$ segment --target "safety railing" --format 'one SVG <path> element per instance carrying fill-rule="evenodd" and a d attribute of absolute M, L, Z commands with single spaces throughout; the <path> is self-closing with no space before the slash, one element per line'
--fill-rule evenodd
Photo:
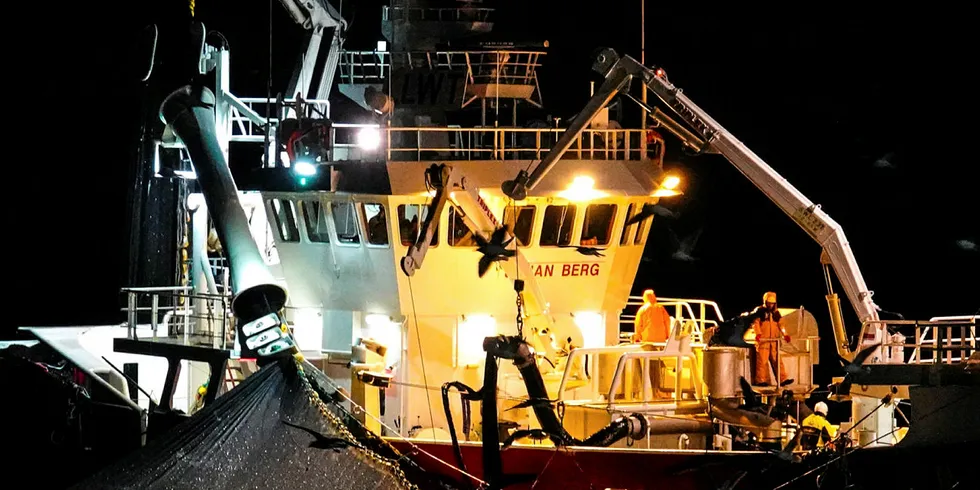
<path fill-rule="evenodd" d="M 234 331 L 230 306 L 231 295 L 223 294 L 196 294 L 190 286 L 174 286 L 172 287 L 146 287 L 122 288 L 122 293 L 126 295 L 127 306 L 122 310 L 126 312 L 128 337 L 132 339 L 146 339 L 146 335 L 139 335 L 140 328 L 150 327 L 150 340 L 176 342 L 188 345 L 205 345 L 217 348 L 227 349 L 234 344 Z"/>
<path fill-rule="evenodd" d="M 616 358 L 628 352 L 641 352 L 643 347 L 639 344 L 629 344 L 625 345 L 588 348 L 577 348 L 571 351 L 565 361 L 564 373 L 557 392 L 557 400 L 564 401 L 574 401 L 578 400 L 593 401 L 604 397 L 608 392 L 612 382 L 611 376 L 607 379 L 602 376 L 600 367 L 603 357 L 612 356 Z M 573 395 L 572 390 L 576 390 Z"/>
<path fill-rule="evenodd" d="M 549 152 L 564 132 L 566 128 L 544 128 L 427 126 L 382 128 L 377 124 L 354 124 L 337 122 L 331 125 L 332 160 L 351 160 L 361 158 L 381 158 L 385 156 L 391 161 L 523 160 L 540 159 Z M 563 155 L 563 159 L 638 161 L 648 159 L 658 160 L 661 156 L 656 148 L 645 146 L 645 131 L 640 129 L 587 129 L 582 131 Z M 230 141 L 265 142 L 264 128 L 233 111 L 234 133 Z M 366 128 L 377 134 L 364 137 Z"/>
<path fill-rule="evenodd" d="M 339 67 L 339 83 L 346 84 L 355 84 L 359 83 L 376 84 L 383 83 L 389 75 L 391 70 L 391 53 L 386 51 L 341 51 Z"/>
<path fill-rule="evenodd" d="M 565 129 L 561 128 L 511 128 L 489 127 L 485 128 L 437 127 L 387 127 L 387 151 L 389 160 L 398 161 L 452 160 L 517 160 L 540 159 L 552 148 Z M 643 143 L 644 131 L 637 129 L 587 129 L 578 136 L 562 158 L 569 159 L 608 160 L 642 160 L 656 155 L 644 155 Z"/>
<path fill-rule="evenodd" d="M 694 343 L 702 343 L 705 329 L 716 326 L 725 320 L 717 303 L 711 300 L 671 298 L 658 298 L 657 303 L 665 307 L 673 319 L 681 324 L 681 332 L 690 334 Z M 632 332 L 637 311 L 643 304 L 643 296 L 629 296 L 625 310 L 620 316 L 620 332 Z"/>
<path fill-rule="evenodd" d="M 382 21 L 426 21 L 449 22 L 490 22 L 493 8 L 469 7 L 452 8 L 426 7 L 414 7 L 398 5 L 383 6 L 382 15 Z"/>
<path fill-rule="evenodd" d="M 897 362 L 903 362 L 907 364 L 955 364 L 964 362 L 975 352 L 980 341 L 977 330 L 977 317 L 961 317 L 956 319 L 937 319 L 929 321 L 903 320 L 883 320 L 864 322 L 863 327 L 866 335 L 872 335 L 877 329 L 881 334 L 881 348 L 889 351 L 880 357 Z"/>
<path fill-rule="evenodd" d="M 685 364 L 691 377 L 689 381 L 696 399 L 703 398 L 701 377 L 696 356 L 692 353 L 660 351 L 642 351 L 640 352 L 627 352 L 621 355 L 606 398 L 611 403 L 623 403 L 632 407 L 638 404 L 645 406 L 667 402 L 680 402 L 683 398 L 682 391 L 684 387 L 683 378 Z M 673 377 L 670 398 L 657 397 L 655 395 L 663 385 L 659 374 L 666 374 L 669 379 Z M 635 396 L 631 387 L 626 385 L 627 380 L 636 379 L 635 364 L 640 364 L 640 384 L 639 397 Z M 674 369 L 661 369 L 659 362 L 674 362 Z M 656 369 L 660 373 L 656 376 L 651 376 L 651 369 Z M 655 381 L 660 385 L 655 387 L 651 384 Z M 610 405 L 611 410 L 615 405 Z M 673 376 L 669 374 L 672 370 Z"/>
<path fill-rule="evenodd" d="M 354 51 L 345 51 L 341 53 L 339 70 L 341 83 L 379 83 L 392 71 L 392 65 L 412 69 L 426 69 L 465 73 L 470 77 L 471 83 L 534 83 L 536 70 L 542 66 L 541 57 L 547 55 L 546 51 L 496 49 L 498 50 L 455 50 L 401 51 L 395 52 L 374 50 Z"/>
<path fill-rule="evenodd" d="M 375 51 L 346 51 L 341 53 L 339 71 L 340 83 L 352 84 L 363 83 L 381 84 L 392 72 L 392 63 L 401 68 L 433 70 L 458 73 L 464 81 L 463 93 L 471 95 L 460 103 L 463 108 L 478 98 L 498 91 L 470 94 L 468 86 L 477 85 L 489 85 L 493 84 L 530 87 L 530 91 L 520 96 L 540 107 L 541 99 L 537 71 L 542 65 L 541 58 L 547 53 L 543 51 L 513 50 L 473 50 L 469 51 L 413 51 L 397 52 Z M 513 96 L 505 93 L 500 96 Z"/>
<path fill-rule="evenodd" d="M 295 117 L 295 108 L 298 101 L 294 98 L 287 98 L 280 101 L 276 99 L 271 100 L 261 97 L 243 97 L 234 99 L 242 106 L 232 104 L 229 108 L 229 121 L 231 126 L 230 140 L 238 142 L 264 142 L 266 137 L 265 130 L 267 109 L 270 116 L 268 120 L 271 126 L 277 126 L 282 117 Z M 330 105 L 328 100 L 302 100 L 303 113 L 305 117 L 327 119 L 330 115 Z"/>

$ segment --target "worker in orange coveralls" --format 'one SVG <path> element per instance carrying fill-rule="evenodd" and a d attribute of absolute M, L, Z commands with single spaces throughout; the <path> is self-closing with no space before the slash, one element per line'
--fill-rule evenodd
<path fill-rule="evenodd" d="M 632 339 L 633 342 L 666 342 L 670 333 L 671 317 L 663 306 L 658 304 L 656 296 L 652 289 L 646 289 L 643 294 L 644 303 L 638 310 L 634 322 L 634 333 Z"/>
<path fill-rule="evenodd" d="M 774 368 L 778 363 L 778 372 L 781 387 L 792 383 L 792 379 L 786 380 L 786 373 L 782 360 L 778 358 L 780 337 L 787 342 L 791 340 L 779 324 L 781 316 L 776 305 L 776 292 L 766 292 L 763 298 L 763 307 L 757 308 L 754 313 L 756 317 L 753 321 L 751 328 L 755 334 L 756 348 L 756 358 L 754 374 L 754 385 L 770 385 L 769 365 L 772 364 Z"/>

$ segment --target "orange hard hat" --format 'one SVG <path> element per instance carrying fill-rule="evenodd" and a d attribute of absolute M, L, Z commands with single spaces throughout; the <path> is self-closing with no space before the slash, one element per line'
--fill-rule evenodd
<path fill-rule="evenodd" d="M 763 297 L 763 303 L 776 303 L 776 294 L 777 293 L 769 291 L 771 292 L 766 292 Z"/>

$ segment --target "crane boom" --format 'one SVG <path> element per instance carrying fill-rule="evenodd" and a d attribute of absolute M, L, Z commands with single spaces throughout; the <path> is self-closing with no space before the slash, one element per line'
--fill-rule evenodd
<path fill-rule="evenodd" d="M 435 190 L 430 211 L 421 225 L 418 236 L 401 261 L 402 270 L 409 277 L 421 266 L 433 238 L 438 220 L 447 205 L 452 205 L 466 226 L 475 235 L 479 235 L 485 243 L 491 241 L 493 233 L 501 229 L 501 224 L 479 193 L 479 188 L 468 181 L 460 169 L 444 164 L 433 164 L 426 171 L 426 180 Z M 517 241 L 509 230 L 505 230 L 504 242 L 506 249 L 513 252 L 514 261 L 501 257 L 497 260 L 507 277 L 513 281 L 523 281 L 524 315 L 533 333 L 532 344 L 543 350 L 546 357 L 553 362 L 559 356 L 562 349 L 555 345 L 553 322 L 548 313 L 549 306 L 533 274 L 530 264 L 517 245 Z"/>
<path fill-rule="evenodd" d="M 693 129 L 694 138 L 683 128 L 668 119 L 664 126 L 687 144 L 703 152 L 720 153 L 774 203 L 789 216 L 821 246 L 827 260 L 833 268 L 842 285 L 848 299 L 862 322 L 875 322 L 879 319 L 877 306 L 874 302 L 841 226 L 765 162 L 667 80 L 663 70 L 647 68 L 629 56 L 619 57 L 614 50 L 608 48 L 601 51 L 592 68 L 605 76 L 605 81 L 555 146 L 541 161 L 531 174 L 524 173 L 501 187 L 510 196 L 526 194 L 527 190 L 532 189 L 554 165 L 588 123 L 609 100 L 629 85 L 632 78 L 638 78 L 681 119 Z M 849 359 L 854 356 L 841 326 L 839 332 L 835 325 L 838 353 Z M 874 341 L 880 341 L 882 333 L 872 324 L 864 323 L 873 331 Z M 658 120 L 664 119 L 664 114 L 645 105 L 646 110 Z M 863 332 L 860 338 L 870 340 Z"/>
<path fill-rule="evenodd" d="M 329 97 L 339 61 L 347 23 L 336 9 L 326 0 L 279 0 L 292 19 L 309 32 L 306 51 L 299 58 L 297 67 L 287 87 L 287 94 L 292 97 L 298 90 L 307 99 L 325 100 Z M 333 29 L 329 39 L 324 36 L 327 29 Z M 320 53 L 324 46 L 328 52 L 325 56 Z"/>

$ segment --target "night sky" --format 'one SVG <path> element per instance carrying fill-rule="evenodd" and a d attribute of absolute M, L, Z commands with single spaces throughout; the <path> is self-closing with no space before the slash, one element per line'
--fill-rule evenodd
<path fill-rule="evenodd" d="M 884 13 L 832 7 L 742 10 L 719 10 L 700 4 L 681 12 L 650 1 L 646 21 L 647 64 L 662 66 L 676 85 L 842 225 L 879 307 L 913 318 L 972 313 L 980 309 L 978 231 L 976 128 L 975 43 L 965 12 L 934 12 L 902 7 Z M 21 123 L 12 140 L 19 158 L 6 161 L 18 178 L 7 182 L 16 197 L 7 201 L 15 222 L 6 237 L 8 259 L 13 261 L 13 325 L 101 324 L 122 322 L 120 288 L 126 275 L 127 175 L 134 162 L 140 107 L 139 85 L 131 79 L 130 47 L 151 14 L 145 7 L 100 7 L 53 15 L 43 32 L 20 52 L 29 80 L 17 102 Z M 666 204 L 680 216 L 656 219 L 635 289 L 653 286 L 660 295 L 716 299 L 730 316 L 759 304 L 764 290 L 778 291 L 782 306 L 804 306 L 815 313 L 823 329 L 828 327 L 819 247 L 720 156 L 689 157 L 673 151 L 665 165 L 683 175 L 685 195 Z M 531 2 L 509 2 L 496 29 L 522 39 L 548 39 L 550 48 L 540 75 L 544 101 L 550 112 L 566 121 L 587 101 L 592 50 L 607 46 L 640 59 L 640 1 L 606 0 L 587 10 L 559 1 L 534 2 L 537 12 L 517 7 Z M 221 30 L 232 46 L 232 89 L 241 96 L 264 96 L 268 62 L 268 1 L 197 1 L 198 16 L 208 28 Z M 273 0 L 275 83 L 282 86 L 292 66 L 292 45 L 302 34 Z M 380 37 L 378 1 L 358 1 L 348 49 L 370 49 Z M 702 229 L 692 263 L 671 259 L 671 231 L 681 237 Z M 627 114 L 635 119 L 639 108 L 625 100 Z M 184 1 L 160 3 L 180 13 Z M 856 329 L 853 314 L 847 309 L 845 319 Z"/>

